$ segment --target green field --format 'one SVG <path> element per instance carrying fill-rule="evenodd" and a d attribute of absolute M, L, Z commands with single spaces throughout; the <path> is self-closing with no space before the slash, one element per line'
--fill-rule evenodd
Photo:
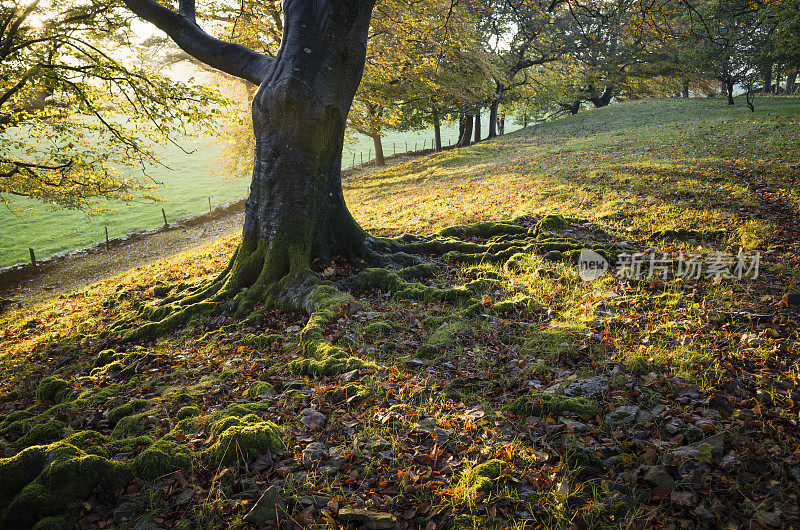
<path fill-rule="evenodd" d="M 20 215 L 6 208 L 0 215 L 0 268 L 29 260 L 29 248 L 33 248 L 39 258 L 95 245 L 105 238 L 104 228 L 108 227 L 109 237 L 118 237 L 134 231 L 154 228 L 163 224 L 161 209 L 165 210 L 169 222 L 207 212 L 209 196 L 214 206 L 244 197 L 247 193 L 249 183 L 248 179 L 226 180 L 221 159 L 222 150 L 212 139 L 198 138 L 187 138 L 179 143 L 188 153 L 173 145 L 164 146 L 159 150 L 168 167 L 150 167 L 148 175 L 164 186 L 155 192 L 164 202 L 119 203 L 110 205 L 117 211 L 90 217 L 81 212 L 59 209 L 33 201 L 19 199 L 16 206 L 30 207 L 30 215 Z M 417 133 L 389 133 L 384 140 L 385 156 L 405 152 L 406 141 L 409 150 L 422 149 L 424 143 L 429 149 L 433 133 L 425 131 Z M 343 168 L 351 167 L 354 153 L 357 165 L 363 156 L 365 163 L 374 153 L 372 139 L 355 134 L 346 144 L 343 154 Z M 456 143 L 457 129 L 451 124 L 443 127 L 443 144 Z M 484 117 L 483 134 L 488 132 L 488 120 Z M 508 121 L 507 130 L 519 128 Z"/>

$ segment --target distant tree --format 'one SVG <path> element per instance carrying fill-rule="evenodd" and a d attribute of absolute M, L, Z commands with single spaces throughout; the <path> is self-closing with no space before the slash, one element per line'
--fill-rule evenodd
<path fill-rule="evenodd" d="M 737 84 L 746 82 L 747 86 L 752 88 L 754 72 L 761 71 L 766 84 L 771 84 L 772 60 L 768 52 L 768 47 L 775 29 L 772 13 L 762 4 L 748 0 L 683 0 L 687 9 L 685 25 L 686 33 L 682 54 L 683 59 L 698 71 L 714 77 L 722 84 L 729 105 L 734 105 L 734 89 Z M 766 75 L 767 68 L 771 74 Z"/>

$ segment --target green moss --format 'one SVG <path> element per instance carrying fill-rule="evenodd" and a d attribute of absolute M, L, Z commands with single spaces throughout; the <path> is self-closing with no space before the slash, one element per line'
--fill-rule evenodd
<path fill-rule="evenodd" d="M 66 423 L 59 421 L 50 421 L 45 423 L 35 425 L 23 436 L 17 442 L 20 447 L 27 447 L 33 445 L 38 445 L 54 441 L 62 437 Z"/>
<path fill-rule="evenodd" d="M 150 408 L 151 404 L 150 400 L 140 399 L 134 399 L 129 402 L 113 409 L 108 414 L 109 425 L 112 426 L 116 425 L 122 418 L 126 417 Z"/>
<path fill-rule="evenodd" d="M 0 488 L 8 499 L 8 491 L 14 497 L 0 517 L 0 526 L 6 528 L 30 528 L 42 518 L 79 513 L 78 501 L 87 497 L 96 489 L 115 489 L 128 482 L 130 475 L 126 466 L 99 456 L 85 453 L 73 445 L 60 442 L 47 446 L 34 446 L 11 458 L 0 460 Z"/>
<path fill-rule="evenodd" d="M 443 324 L 439 327 L 424 340 L 418 351 L 418 355 L 422 357 L 430 357 L 438 354 L 455 344 L 455 334 L 464 329 L 467 325 L 462 321 L 456 321 Z"/>
<path fill-rule="evenodd" d="M 202 452 L 203 462 L 208 466 L 215 467 L 232 463 L 237 460 L 247 461 L 270 450 L 276 452 L 280 450 L 283 446 L 280 435 L 280 429 L 272 422 L 258 421 L 260 422 L 231 426 L 220 434 L 216 442 L 210 447 Z"/>
<path fill-rule="evenodd" d="M 134 474 L 144 480 L 152 480 L 177 470 L 187 470 L 191 468 L 193 460 L 193 456 L 189 449 L 184 445 L 167 440 L 161 439 L 146 448 L 131 461 L 130 467 Z"/>
<path fill-rule="evenodd" d="M 505 262 L 504 268 L 509 271 L 524 271 L 529 261 L 529 255 L 524 253 L 515 253 Z"/>
<path fill-rule="evenodd" d="M 512 298 L 495 303 L 492 307 L 495 312 L 502 315 L 507 315 L 515 313 L 530 315 L 541 310 L 541 306 L 529 296 L 519 295 Z"/>
<path fill-rule="evenodd" d="M 548 261 L 558 262 L 562 262 L 566 260 L 566 258 L 562 252 L 557 250 L 553 250 L 546 253 L 542 258 Z"/>
<path fill-rule="evenodd" d="M 119 439 L 131 437 L 140 434 L 147 428 L 148 420 L 148 413 L 138 413 L 120 418 L 112 432 L 112 437 Z"/>
<path fill-rule="evenodd" d="M 93 369 L 89 374 L 93 377 L 102 376 L 110 376 L 118 373 L 122 371 L 125 367 L 122 361 L 116 360 L 106 365 L 99 367 Z"/>
<path fill-rule="evenodd" d="M 458 486 L 470 493 L 474 493 L 480 491 L 486 492 L 491 490 L 502 473 L 502 469 L 505 464 L 503 460 L 493 459 L 464 472 Z"/>
<path fill-rule="evenodd" d="M 96 358 L 94 363 L 94 367 L 102 367 L 124 356 L 126 354 L 121 354 L 112 349 L 105 349 L 98 354 Z"/>
<path fill-rule="evenodd" d="M 267 350 L 272 349 L 274 345 L 282 343 L 284 340 L 284 336 L 280 334 L 262 334 L 258 335 L 247 335 L 241 342 L 242 345 L 259 349 Z"/>
<path fill-rule="evenodd" d="M 20 393 L 18 389 L 12 389 L 4 394 L 0 395 L 0 403 L 4 403 L 15 400 L 20 397 Z"/>
<path fill-rule="evenodd" d="M 70 384 L 63 379 L 56 377 L 48 377 L 41 380 L 36 391 L 36 397 L 39 402 L 45 402 L 60 403 L 65 399 L 69 391 Z"/>
<path fill-rule="evenodd" d="M 200 415 L 200 411 L 199 407 L 193 405 L 191 406 L 186 406 L 179 409 L 176 414 L 176 418 L 179 420 L 182 420 Z"/>
<path fill-rule="evenodd" d="M 440 235 L 446 237 L 473 237 L 488 238 L 500 235 L 510 235 L 525 234 L 529 231 L 527 228 L 507 222 L 481 222 L 476 224 L 449 227 L 444 229 L 439 232 Z"/>
<path fill-rule="evenodd" d="M 566 411 L 581 414 L 593 414 L 597 412 L 598 408 L 595 402 L 585 397 L 570 397 L 555 395 L 544 393 L 532 393 L 518 398 L 504 407 L 503 411 L 514 413 L 518 415 L 532 415 L 536 416 L 555 415 Z"/>
<path fill-rule="evenodd" d="M 385 337 L 394 334 L 394 330 L 391 325 L 384 321 L 375 321 L 367 325 L 365 329 L 365 335 L 372 337 Z"/>
<path fill-rule="evenodd" d="M 543 233 L 555 230 L 559 230 L 565 228 L 568 220 L 562 215 L 558 214 L 552 214 L 544 217 L 536 223 L 536 224 L 531 230 L 531 235 L 538 236 Z"/>

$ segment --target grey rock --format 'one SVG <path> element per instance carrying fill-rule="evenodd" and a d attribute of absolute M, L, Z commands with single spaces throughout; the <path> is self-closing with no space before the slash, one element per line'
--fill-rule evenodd
<path fill-rule="evenodd" d="M 703 438 L 704 432 L 700 428 L 693 424 L 688 424 L 685 429 L 683 433 L 686 438 L 687 442 L 691 443 L 695 443 Z"/>
<path fill-rule="evenodd" d="M 329 476 L 335 475 L 339 471 L 346 461 L 346 458 L 343 452 L 337 448 L 332 448 L 328 451 L 329 457 L 325 459 L 319 469 L 320 473 Z"/>
<path fill-rule="evenodd" d="M 678 418 L 673 418 L 668 421 L 665 427 L 666 432 L 671 435 L 675 435 L 681 433 L 685 429 L 686 425 L 682 419 Z"/>
<path fill-rule="evenodd" d="M 414 425 L 411 430 L 411 434 L 433 434 L 437 426 L 435 418 L 423 418 Z"/>
<path fill-rule="evenodd" d="M 171 499 L 169 504 L 173 507 L 177 506 L 181 506 L 190 503 L 194 498 L 194 490 L 191 488 L 187 488 Z"/>
<path fill-rule="evenodd" d="M 358 508 L 343 507 L 339 511 L 339 518 L 346 522 L 352 522 L 361 524 L 364 528 L 372 530 L 378 530 L 393 529 L 397 524 L 396 518 L 389 513 L 381 512 L 371 512 L 367 510 Z"/>
<path fill-rule="evenodd" d="M 570 432 L 582 433 L 588 431 L 588 426 L 581 422 L 572 420 L 565 418 L 561 418 L 560 422 L 565 425 Z"/>
<path fill-rule="evenodd" d="M 340 375 L 339 379 L 344 382 L 351 382 L 355 381 L 358 377 L 359 372 L 358 368 Z"/>
<path fill-rule="evenodd" d="M 367 442 L 367 447 L 373 451 L 377 451 L 379 452 L 391 448 L 391 443 L 381 436 L 375 433 Z"/>
<path fill-rule="evenodd" d="M 287 514 L 285 506 L 278 487 L 273 485 L 268 488 L 256 502 L 254 506 L 243 519 L 246 522 L 254 524 L 267 524 L 277 526 L 284 520 Z"/>
<path fill-rule="evenodd" d="M 313 442 L 308 444 L 301 454 L 301 458 L 303 463 L 306 467 L 310 467 L 318 463 L 322 460 L 324 454 L 327 449 L 327 445 L 322 442 Z"/>
<path fill-rule="evenodd" d="M 642 478 L 649 484 L 655 487 L 660 487 L 670 491 L 674 485 L 674 480 L 667 470 L 665 466 L 661 465 L 655 465 L 653 466 L 644 466 L 642 469 L 643 473 Z"/>
<path fill-rule="evenodd" d="M 425 367 L 425 362 L 417 358 L 413 358 L 409 360 L 407 360 L 405 364 L 407 368 L 412 369 L 420 369 Z"/>
<path fill-rule="evenodd" d="M 300 496 L 295 499 L 298 504 L 305 507 L 312 506 L 312 505 L 318 508 L 324 507 L 330 502 L 331 498 L 326 496 L 316 495 L 308 495 L 306 496 Z"/>
<path fill-rule="evenodd" d="M 113 516 L 114 522 L 118 524 L 126 520 L 130 520 L 134 518 L 139 504 L 132 502 L 122 502 L 115 508 L 113 512 Z"/>
<path fill-rule="evenodd" d="M 564 388 L 564 394 L 568 396 L 582 396 L 580 395 L 596 396 L 608 391 L 610 387 L 608 381 L 605 377 L 597 376 L 574 381 Z"/>
<path fill-rule="evenodd" d="M 605 416 L 605 421 L 614 425 L 631 424 L 635 422 L 637 416 L 641 410 L 638 406 L 619 406 Z"/>
<path fill-rule="evenodd" d="M 327 419 L 325 415 L 311 408 L 306 408 L 301 411 L 301 422 L 309 428 L 313 428 L 315 426 L 323 427 Z"/>

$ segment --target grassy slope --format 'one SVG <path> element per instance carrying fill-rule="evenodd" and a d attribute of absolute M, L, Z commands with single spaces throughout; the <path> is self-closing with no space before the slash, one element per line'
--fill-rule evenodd
<path fill-rule="evenodd" d="M 32 419 L 12 429 L 0 419 L 0 445 L 10 457 L 26 443 L 18 437 L 57 416 L 75 430 L 90 429 L 117 439 L 104 419 L 110 409 L 135 397 L 151 400 L 140 431 L 155 440 L 166 435 L 200 454 L 212 442 L 219 409 L 235 402 L 254 402 L 247 392 L 254 380 L 268 381 L 276 387 L 260 417 L 281 425 L 286 449 L 276 454 L 274 467 L 255 472 L 235 463 L 224 480 L 199 455 L 188 477 L 196 495 L 177 509 L 172 497 L 185 487 L 186 476 L 129 486 L 125 492 L 80 508 L 84 520 L 104 520 L 103 510 L 127 499 L 139 504 L 136 519 L 160 518 L 193 526 L 238 525 L 259 492 L 251 484 L 278 484 L 298 520 L 322 524 L 335 520 L 337 506 L 365 506 L 420 523 L 460 520 L 466 525 L 522 525 L 528 517 L 550 527 L 581 519 L 586 524 L 667 523 L 797 524 L 797 484 L 791 473 L 800 463 L 797 432 L 798 372 L 797 314 L 780 302 L 785 293 L 798 292 L 797 239 L 786 223 L 798 208 L 798 99 L 763 100 L 755 114 L 712 100 L 657 100 L 626 103 L 531 128 L 493 142 L 414 160 L 378 172 L 357 174 L 346 181 L 346 193 L 358 221 L 375 233 L 429 232 L 452 224 L 525 215 L 524 225 L 554 211 L 590 220 L 555 231 L 581 241 L 625 242 L 638 251 L 654 245 L 661 251 L 759 249 L 767 256 L 760 279 L 746 282 L 621 282 L 610 278 L 582 283 L 572 266 L 530 254 L 517 269 L 483 267 L 502 281 L 482 291 L 488 314 L 447 325 L 459 304 L 397 301 L 372 292 L 359 297 L 367 311 L 341 312 L 326 337 L 377 367 L 361 371 L 348 387 L 336 376 L 306 377 L 299 390 L 285 389 L 286 381 L 301 377 L 286 362 L 302 356 L 297 347 L 302 317 L 273 312 L 254 329 L 218 328 L 230 320 L 198 319 L 183 331 L 123 354 L 113 370 L 93 370 L 100 345 L 94 335 L 138 304 L 152 300 L 159 285 L 193 281 L 222 269 L 236 242 L 234 237 L 143 267 L 75 293 L 0 317 L 0 393 L 8 396 L 0 406 L 0 417 L 25 408 Z M 300 480 L 299 452 L 312 439 L 342 448 L 347 461 L 337 475 Z M 603 375 L 611 387 L 591 404 L 543 398 L 532 391 L 591 375 Z M 54 373 L 98 398 L 82 398 L 56 413 L 34 394 L 39 380 Z M 647 240 L 652 232 L 667 228 L 726 229 L 725 237 L 694 241 Z M 709 442 L 690 458 L 673 456 L 697 431 L 667 432 L 667 424 L 676 417 L 696 426 Z M 637 405 L 655 415 L 638 425 L 613 426 L 609 416 L 621 405 Z M 673 493 L 653 486 L 642 466 L 676 464 L 667 471 L 678 481 Z M 502 476 L 483 493 L 475 491 L 481 462 L 502 460 Z M 175 432 L 177 411 L 186 403 L 196 403 L 202 412 L 190 433 Z M 448 442 L 444 446 L 425 434 L 409 434 L 411 425 L 423 418 L 436 418 Z M 476 275 L 476 270 L 443 266 L 434 283 L 460 285 Z M 299 424 L 301 408 L 321 409 L 331 421 L 320 431 Z M 531 298 L 531 309 L 503 313 L 491 309 L 491 301 Z M 314 493 L 334 499 L 336 506 L 305 508 L 295 497 Z M 421 344 L 438 347 L 440 354 L 407 366 Z M 379 433 L 394 451 L 387 460 L 367 443 Z M 37 443 L 56 441 L 67 432 L 38 437 Z M 723 454 L 707 453 L 711 442 L 722 443 Z M 276 343 L 254 338 L 280 333 Z M 740 312 L 768 316 L 757 322 Z M 378 319 L 390 325 L 369 327 Z"/>

